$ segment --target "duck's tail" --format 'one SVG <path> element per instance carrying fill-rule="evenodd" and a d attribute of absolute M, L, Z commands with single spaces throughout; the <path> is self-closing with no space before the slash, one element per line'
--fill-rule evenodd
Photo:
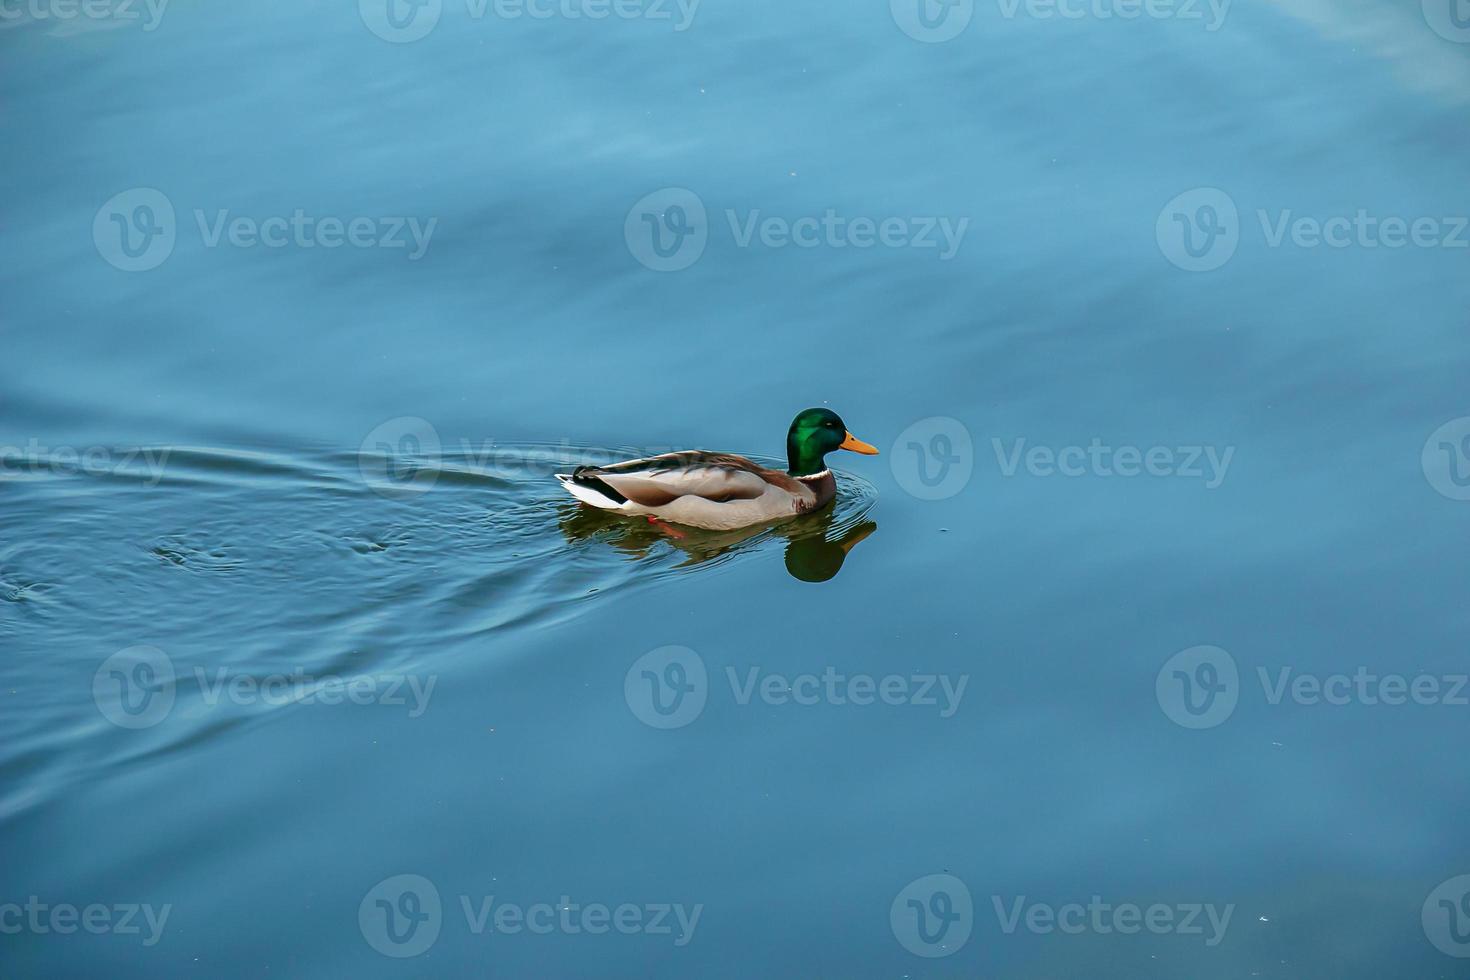
<path fill-rule="evenodd" d="M 579 466 L 570 474 L 557 473 L 555 476 L 565 489 L 579 500 L 592 506 L 604 509 L 617 509 L 627 502 L 627 498 L 596 475 L 596 468 L 587 466 Z"/>

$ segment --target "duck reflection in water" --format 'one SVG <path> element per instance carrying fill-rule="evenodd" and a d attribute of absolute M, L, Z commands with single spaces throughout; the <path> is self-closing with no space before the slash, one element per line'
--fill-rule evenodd
<path fill-rule="evenodd" d="M 596 539 L 604 540 L 633 559 L 643 559 L 657 552 L 659 544 L 671 545 L 688 556 L 678 567 L 696 566 L 737 551 L 758 548 L 768 541 L 785 540 L 785 565 L 792 578 L 807 582 L 824 582 L 836 576 L 850 552 L 877 529 L 876 523 L 866 519 L 844 529 L 838 524 L 834 507 L 779 523 L 722 531 L 713 531 L 621 516 L 574 504 L 564 507 L 559 525 L 569 542 L 576 543 Z"/>

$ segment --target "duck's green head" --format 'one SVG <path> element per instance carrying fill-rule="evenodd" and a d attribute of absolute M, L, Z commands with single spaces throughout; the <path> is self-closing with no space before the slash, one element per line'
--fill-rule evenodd
<path fill-rule="evenodd" d="M 825 408 L 810 408 L 799 413 L 791 424 L 787 440 L 789 472 L 793 476 L 805 476 L 818 473 L 827 468 L 824 458 L 827 453 L 840 449 L 844 449 L 867 455 L 877 455 L 879 450 L 853 436 L 837 414 Z"/>

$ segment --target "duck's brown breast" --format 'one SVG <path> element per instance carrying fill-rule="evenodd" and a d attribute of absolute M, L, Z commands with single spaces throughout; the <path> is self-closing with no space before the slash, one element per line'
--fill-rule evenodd
<path fill-rule="evenodd" d="M 824 506 L 834 498 L 836 486 L 833 474 L 829 470 L 809 477 L 797 478 L 797 481 L 813 494 L 815 499 L 809 503 L 802 501 L 798 503 L 798 514 L 819 509 Z"/>

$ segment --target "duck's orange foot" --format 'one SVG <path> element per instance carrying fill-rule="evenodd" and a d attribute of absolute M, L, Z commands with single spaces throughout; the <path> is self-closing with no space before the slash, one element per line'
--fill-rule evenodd
<path fill-rule="evenodd" d="M 683 539 L 687 537 L 686 534 L 660 520 L 656 517 L 652 515 L 645 515 L 649 524 L 654 526 L 664 533 L 677 539 Z"/>

